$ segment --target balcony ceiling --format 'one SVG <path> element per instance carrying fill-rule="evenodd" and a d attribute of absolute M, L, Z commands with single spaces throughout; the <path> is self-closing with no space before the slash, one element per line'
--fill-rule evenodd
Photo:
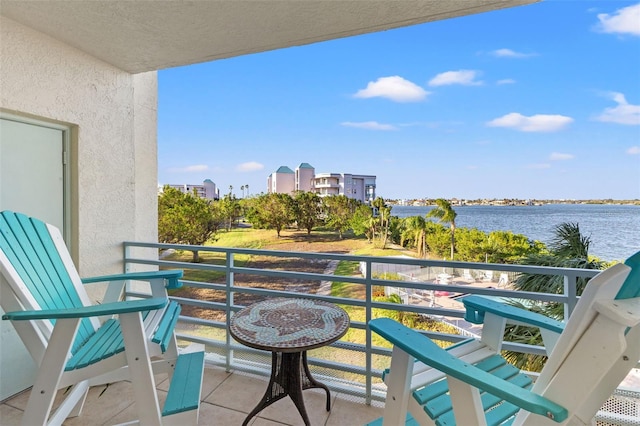
<path fill-rule="evenodd" d="M 411 25 L 531 3 L 538 0 L 367 0 L 338 0 L 240 1 L 207 0 L 191 1 L 173 0 L 157 1 L 106 0 L 78 1 L 57 0 L 45 1 L 0 0 L 0 14 L 50 36 L 128 72 L 135 73 L 161 69 L 298 45 Z"/>

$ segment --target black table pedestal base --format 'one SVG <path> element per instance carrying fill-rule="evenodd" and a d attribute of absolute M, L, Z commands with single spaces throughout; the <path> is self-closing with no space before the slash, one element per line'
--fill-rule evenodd
<path fill-rule="evenodd" d="M 288 395 L 292 400 L 298 410 L 304 421 L 305 425 L 310 426 L 309 419 L 304 404 L 302 393 L 303 390 L 313 388 L 321 388 L 325 390 L 327 396 L 326 405 L 326 410 L 330 412 L 330 392 L 327 386 L 317 381 L 312 377 L 308 368 L 306 351 L 300 352 L 272 352 L 272 368 L 270 380 L 267 389 L 262 399 L 257 405 L 249 414 L 242 425 L 246 426 L 251 418 L 252 418 L 265 408 Z"/>

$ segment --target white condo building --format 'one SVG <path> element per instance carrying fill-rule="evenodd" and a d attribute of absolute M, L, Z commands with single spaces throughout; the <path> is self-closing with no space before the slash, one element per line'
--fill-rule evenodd
<path fill-rule="evenodd" d="M 371 203 L 375 198 L 376 176 L 370 175 L 360 175 L 344 173 L 322 173 L 314 175 L 314 191 L 321 196 L 336 195 L 344 195 L 350 198 L 356 199 L 365 203 Z"/>
<path fill-rule="evenodd" d="M 267 193 L 287 193 L 292 195 L 297 191 L 305 191 L 314 192 L 321 196 L 336 195 L 344 195 L 350 198 L 356 199 L 364 203 L 370 203 L 375 199 L 376 175 L 360 175 L 345 173 L 315 173 L 315 169 L 309 163 L 301 163 L 294 171 L 286 166 L 282 166 L 276 171 L 269 175 L 267 179 Z"/>
<path fill-rule="evenodd" d="M 220 199 L 219 198 L 219 190 L 216 185 L 213 181 L 209 179 L 205 179 L 202 185 L 192 184 L 166 184 L 159 187 L 160 193 L 164 187 L 164 186 L 168 186 L 172 188 L 176 189 L 184 193 L 191 193 L 195 190 L 198 196 L 201 198 L 216 200 Z"/>

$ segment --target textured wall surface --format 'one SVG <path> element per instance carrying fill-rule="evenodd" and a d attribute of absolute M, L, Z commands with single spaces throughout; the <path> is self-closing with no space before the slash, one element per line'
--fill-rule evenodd
<path fill-rule="evenodd" d="M 73 48 L 6 18 L 0 17 L 0 107 L 14 113 L 67 124 L 72 127 L 72 241 L 74 256 L 82 276 L 122 272 L 122 242 L 126 240 L 157 241 L 157 156 L 156 137 L 157 97 L 157 76 L 155 72 L 133 75 L 118 69 Z"/>

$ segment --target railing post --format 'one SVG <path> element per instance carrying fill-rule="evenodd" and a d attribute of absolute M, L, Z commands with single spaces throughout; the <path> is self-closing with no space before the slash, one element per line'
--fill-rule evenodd
<path fill-rule="evenodd" d="M 365 278 L 366 282 L 365 289 L 365 299 L 366 303 L 365 312 L 365 321 L 367 325 L 366 332 L 366 341 L 365 343 L 366 347 L 365 366 L 366 370 L 365 393 L 366 391 L 365 402 L 367 405 L 371 405 L 372 395 L 372 333 L 367 324 L 372 320 L 372 264 L 371 260 L 366 260 L 365 267 Z"/>
<path fill-rule="evenodd" d="M 231 369 L 232 359 L 234 356 L 233 351 L 231 348 L 231 337 L 229 332 L 232 312 L 231 308 L 234 303 L 233 298 L 234 274 L 232 270 L 234 263 L 234 259 L 233 252 L 227 250 L 226 255 L 226 325 L 227 329 L 226 336 L 226 350 L 227 354 L 226 359 L 226 370 L 228 373 Z"/>
<path fill-rule="evenodd" d="M 564 317 L 565 321 L 568 320 L 574 309 L 577 303 L 577 281 L 578 277 L 575 275 L 564 275 L 564 293 L 567 299 L 564 305 Z"/>
<path fill-rule="evenodd" d="M 123 243 L 123 273 L 125 273 L 129 272 L 129 265 L 126 259 L 128 259 L 130 254 L 130 246 L 125 243 Z"/>

